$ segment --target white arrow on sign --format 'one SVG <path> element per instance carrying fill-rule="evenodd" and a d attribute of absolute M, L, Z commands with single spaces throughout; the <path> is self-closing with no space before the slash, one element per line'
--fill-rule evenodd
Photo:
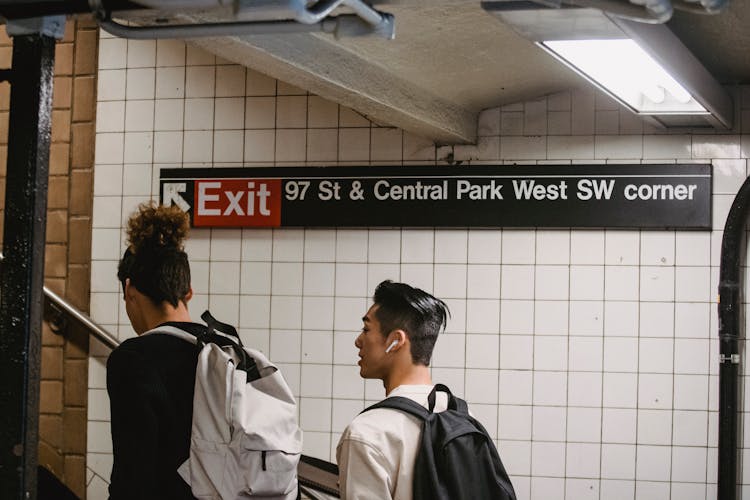
<path fill-rule="evenodd" d="M 163 188 L 163 195 L 162 193 L 163 204 L 168 205 L 174 203 L 181 209 L 187 213 L 191 207 L 185 199 L 179 194 L 186 192 L 186 183 L 182 182 L 183 183 L 164 183 Z"/>

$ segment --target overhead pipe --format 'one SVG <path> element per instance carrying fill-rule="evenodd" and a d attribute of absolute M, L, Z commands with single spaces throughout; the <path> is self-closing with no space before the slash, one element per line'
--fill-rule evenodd
<path fill-rule="evenodd" d="M 741 271 L 746 224 L 750 207 L 750 178 L 747 178 L 738 192 L 729 211 L 723 233 L 720 264 L 719 299 L 718 305 L 720 354 L 719 359 L 719 425 L 718 448 L 718 473 L 717 498 L 721 500 L 736 500 L 738 492 L 737 480 L 741 467 L 741 461 L 738 448 L 740 401 L 741 338 L 742 326 L 741 316 L 742 292 Z"/>
<path fill-rule="evenodd" d="M 674 8 L 692 13 L 713 15 L 722 12 L 729 6 L 729 0 L 674 0 Z M 699 6 L 695 4 L 701 4 Z"/>

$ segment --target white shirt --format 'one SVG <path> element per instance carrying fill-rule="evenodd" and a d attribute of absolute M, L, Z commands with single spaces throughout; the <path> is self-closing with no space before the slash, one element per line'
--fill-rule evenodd
<path fill-rule="evenodd" d="M 361 414 L 354 418 L 342 435 L 337 448 L 337 462 L 339 466 L 339 478 L 341 498 L 345 500 L 412 500 L 412 486 L 414 466 L 421 436 L 422 420 L 399 410 L 378 408 Z M 387 397 L 401 396 L 409 398 L 427 407 L 427 398 L 433 387 L 432 385 L 403 385 L 394 389 Z M 438 393 L 435 411 L 444 411 L 447 406 L 447 399 L 444 393 Z"/>

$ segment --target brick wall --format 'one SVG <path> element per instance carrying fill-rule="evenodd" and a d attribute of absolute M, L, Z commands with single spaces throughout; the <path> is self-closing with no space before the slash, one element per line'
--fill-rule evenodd
<path fill-rule="evenodd" d="M 68 19 L 64 38 L 58 42 L 56 49 L 52 130 L 45 258 L 45 284 L 85 313 L 89 308 L 89 300 L 94 124 L 96 105 L 96 71 L 98 36 L 96 24 L 89 18 Z M 86 482 L 85 466 L 87 402 L 88 334 L 82 331 L 68 331 L 65 337 L 58 336 L 45 321 L 43 328 L 41 379 L 39 462 L 60 478 L 81 498 L 85 498 Z M 0 85 L 0 207 L 4 206 L 10 88 L 6 82 Z M 12 63 L 12 42 L 2 28 L 0 35 L 0 68 L 10 68 Z M 0 216 L 0 238 L 3 220 Z"/>

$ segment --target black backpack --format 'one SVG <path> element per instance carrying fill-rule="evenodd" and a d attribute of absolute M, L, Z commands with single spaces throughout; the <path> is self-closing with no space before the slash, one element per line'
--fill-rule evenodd
<path fill-rule="evenodd" d="M 413 482 L 413 499 L 421 500 L 516 500 L 515 492 L 492 440 L 483 426 L 469 414 L 466 402 L 452 394 L 446 385 L 436 384 L 428 397 L 429 410 L 412 400 L 404 397 L 390 397 L 365 409 L 386 408 L 396 409 L 414 415 L 424 421 L 420 446 L 416 458 Z M 441 412 L 434 412 L 437 390 L 448 394 L 448 410 Z"/>

